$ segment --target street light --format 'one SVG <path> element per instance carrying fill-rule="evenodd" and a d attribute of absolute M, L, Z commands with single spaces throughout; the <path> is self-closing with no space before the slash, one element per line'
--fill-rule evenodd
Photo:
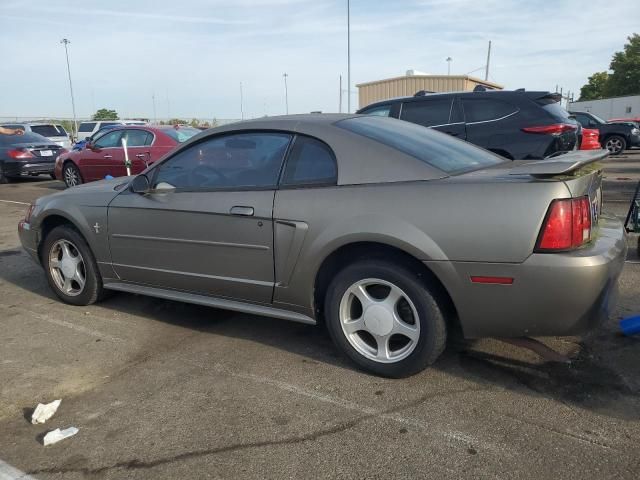
<path fill-rule="evenodd" d="M 288 75 L 286 72 L 283 74 L 285 91 L 285 97 L 286 113 L 288 116 L 289 111 L 288 106 L 288 98 L 287 79 Z"/>
<path fill-rule="evenodd" d="M 351 113 L 351 72 L 350 49 L 350 0 L 347 0 L 347 61 L 348 59 L 347 84 L 348 82 L 347 88 L 348 106 L 347 113 Z"/>
<path fill-rule="evenodd" d="M 451 62 L 453 61 L 452 57 L 447 57 L 446 60 L 448 64 L 448 71 L 447 75 L 450 76 L 450 72 Z"/>
<path fill-rule="evenodd" d="M 66 57 L 67 66 L 69 82 L 70 86 L 70 91 L 72 107 L 73 116 L 76 138 L 78 134 L 78 128 L 76 115 L 74 98 L 73 91 L 70 69 L 68 51 L 68 45 L 72 42 L 65 38 L 59 42 L 64 45 Z"/>

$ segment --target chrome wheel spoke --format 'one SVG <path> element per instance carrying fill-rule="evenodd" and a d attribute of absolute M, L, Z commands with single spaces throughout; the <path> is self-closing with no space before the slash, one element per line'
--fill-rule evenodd
<path fill-rule="evenodd" d="M 365 318 L 361 316 L 360 318 L 353 320 L 344 322 L 343 325 L 344 331 L 348 334 L 353 334 L 357 332 L 365 329 L 364 319 Z"/>
<path fill-rule="evenodd" d="M 403 292 L 398 288 L 394 286 L 391 286 L 388 296 L 382 301 L 383 303 L 389 310 L 394 311 L 396 305 L 401 298 L 403 298 Z"/>
<path fill-rule="evenodd" d="M 355 296 L 360 301 L 363 310 L 375 302 L 375 301 L 369 294 L 366 290 L 365 286 L 361 284 L 353 285 L 348 291 Z"/>
<path fill-rule="evenodd" d="M 383 362 L 388 362 L 391 356 L 391 353 L 389 349 L 389 336 L 375 336 L 375 338 L 377 345 L 376 359 Z"/>
<path fill-rule="evenodd" d="M 419 329 L 415 326 L 409 324 L 405 322 L 396 314 L 394 317 L 394 326 L 391 334 L 397 334 L 402 335 L 413 341 L 417 342 L 419 338 Z"/>
<path fill-rule="evenodd" d="M 71 293 L 72 289 L 72 280 L 70 277 L 66 277 L 65 279 L 64 277 L 63 291 L 68 294 L 69 293 Z"/>
<path fill-rule="evenodd" d="M 74 276 L 72 280 L 75 280 L 81 290 L 84 288 L 86 281 L 84 274 L 81 271 L 81 265 L 78 265 L 75 272 Z"/>

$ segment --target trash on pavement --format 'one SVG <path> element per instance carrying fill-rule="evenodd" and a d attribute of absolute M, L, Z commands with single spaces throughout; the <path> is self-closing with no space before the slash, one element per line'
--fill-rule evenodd
<path fill-rule="evenodd" d="M 43 441 L 43 445 L 46 446 L 54 444 L 66 438 L 68 438 L 78 433 L 78 428 L 74 427 L 70 427 L 61 431 L 59 428 L 49 432 L 44 436 Z"/>
<path fill-rule="evenodd" d="M 626 318 L 620 321 L 620 329 L 624 335 L 632 335 L 640 333 L 640 315 L 634 316 Z"/>
<path fill-rule="evenodd" d="M 47 404 L 43 404 L 39 403 L 32 414 L 31 421 L 32 424 L 43 424 L 55 414 L 61 402 L 61 399 L 59 399 Z"/>

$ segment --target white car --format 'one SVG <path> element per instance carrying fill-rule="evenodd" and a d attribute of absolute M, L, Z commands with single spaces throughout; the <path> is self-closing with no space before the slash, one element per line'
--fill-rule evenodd
<path fill-rule="evenodd" d="M 2 124 L 2 126 L 7 128 L 20 129 L 26 132 L 32 132 L 43 136 L 60 146 L 66 149 L 71 149 L 72 145 L 71 139 L 69 135 L 62 125 L 58 124 L 46 123 L 27 122 L 23 123 Z"/>
<path fill-rule="evenodd" d="M 80 123 L 78 129 L 78 134 L 76 142 L 86 140 L 86 138 L 91 136 L 103 127 L 113 125 L 126 125 L 143 126 L 147 124 L 147 122 L 139 120 L 110 120 L 106 121 L 85 121 Z"/>

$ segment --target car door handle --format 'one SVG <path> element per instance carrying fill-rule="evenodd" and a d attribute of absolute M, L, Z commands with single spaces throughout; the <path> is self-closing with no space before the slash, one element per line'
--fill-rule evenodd
<path fill-rule="evenodd" d="M 107 159 L 111 159 L 112 157 L 113 156 L 108 154 L 103 156 L 105 157 L 103 158 Z"/>
<path fill-rule="evenodd" d="M 144 153 L 139 153 L 135 155 L 136 157 L 141 158 L 145 158 L 146 156 L 146 154 Z"/>
<path fill-rule="evenodd" d="M 230 209 L 230 213 L 233 215 L 249 216 L 253 216 L 254 214 L 254 209 L 253 207 L 245 206 L 234 206 Z"/>

